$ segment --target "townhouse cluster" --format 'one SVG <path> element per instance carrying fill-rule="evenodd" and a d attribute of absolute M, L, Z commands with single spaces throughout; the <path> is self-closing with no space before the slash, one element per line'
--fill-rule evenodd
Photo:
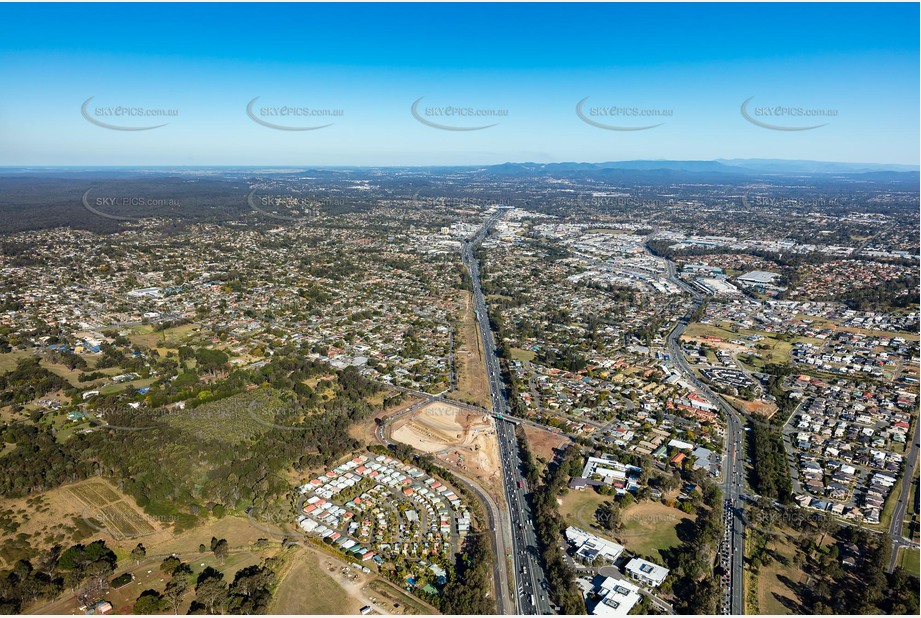
<path fill-rule="evenodd" d="M 307 534 L 319 538 L 362 561 L 371 560 L 379 564 L 399 556 L 415 559 L 448 559 L 470 529 L 471 517 L 460 497 L 448 486 L 415 467 L 382 455 L 370 456 L 362 454 L 307 482 L 298 489 L 303 499 L 297 523 Z"/>
<path fill-rule="evenodd" d="M 904 450 L 909 439 L 917 402 L 917 393 L 885 385 L 873 386 L 842 380 L 831 383 L 802 375 L 792 380 L 793 387 L 803 395 L 803 401 L 784 428 L 784 435 L 797 464 L 797 478 L 793 480 L 800 490 L 797 499 L 801 505 L 825 511 L 844 517 L 878 523 L 884 504 L 902 471 Z"/>
<path fill-rule="evenodd" d="M 887 336 L 856 332 L 836 332 L 819 342 L 801 341 L 794 344 L 791 354 L 791 360 L 805 368 L 813 368 L 824 372 L 843 375 L 860 375 L 871 378 L 898 378 L 902 366 L 911 362 L 918 352 L 917 342 L 911 343 L 903 336 Z"/>

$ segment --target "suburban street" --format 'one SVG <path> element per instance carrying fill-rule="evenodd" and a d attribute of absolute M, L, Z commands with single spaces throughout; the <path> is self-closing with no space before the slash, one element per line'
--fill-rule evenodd
<path fill-rule="evenodd" d="M 915 478 L 919 455 L 919 445 L 921 445 L 921 420 L 916 419 L 914 423 L 914 431 L 905 458 L 905 469 L 902 477 L 903 481 L 900 494 L 892 515 L 889 531 L 893 544 L 892 553 L 888 567 L 888 572 L 892 572 L 898 563 L 899 547 L 917 547 L 918 543 L 912 543 L 911 539 L 903 536 L 903 528 L 909 500 L 912 481 Z"/>
<path fill-rule="evenodd" d="M 694 304 L 685 317 L 680 320 L 668 335 L 668 346 L 670 357 L 687 381 L 700 391 L 706 398 L 721 409 L 727 420 L 726 443 L 726 457 L 723 472 L 724 483 L 723 490 L 727 512 L 725 542 L 729 546 L 721 548 L 724 562 L 727 566 L 728 575 L 725 581 L 723 610 L 725 614 L 740 615 L 744 613 L 744 523 L 742 519 L 741 496 L 745 493 L 744 448 L 745 431 L 743 421 L 735 410 L 698 378 L 686 361 L 680 347 L 680 338 L 687 326 L 690 317 L 703 301 L 702 296 L 677 278 L 674 263 L 668 261 L 669 279 L 693 295 Z"/>

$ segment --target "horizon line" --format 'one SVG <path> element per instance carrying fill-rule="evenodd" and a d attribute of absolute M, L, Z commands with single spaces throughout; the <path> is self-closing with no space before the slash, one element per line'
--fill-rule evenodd
<path fill-rule="evenodd" d="M 588 161 L 562 160 L 547 162 L 525 161 L 506 161 L 499 163 L 471 163 L 430 165 L 418 164 L 364 164 L 348 165 L 276 163 L 256 164 L 247 163 L 231 164 L 170 164 L 166 163 L 148 164 L 40 164 L 0 165 L 0 169 L 89 169 L 112 168 L 130 169 L 149 168 L 181 168 L 185 169 L 208 168 L 297 168 L 324 169 L 395 169 L 399 168 L 422 169 L 457 168 L 485 168 L 507 165 L 595 165 L 642 162 L 647 163 L 692 163 L 769 162 L 826 164 L 839 165 L 862 165 L 869 166 L 914 168 L 909 171 L 921 171 L 921 163 L 884 163 L 861 161 L 833 161 L 813 159 L 792 159 L 749 157 L 738 157 L 729 159 L 631 159 Z"/>

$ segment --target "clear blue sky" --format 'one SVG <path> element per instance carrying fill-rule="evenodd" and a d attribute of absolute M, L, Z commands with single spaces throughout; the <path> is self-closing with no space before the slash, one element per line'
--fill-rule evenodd
<path fill-rule="evenodd" d="M 751 157 L 918 164 L 919 160 L 919 8 L 917 4 L 624 4 L 386 5 L 191 4 L 0 5 L 0 165 L 385 165 L 488 164 L 509 161 L 600 161 L 634 159 L 705 159 Z M 246 104 L 257 96 L 261 105 L 343 110 L 338 118 L 263 119 L 290 125 L 335 124 L 316 131 L 281 131 L 261 126 L 247 116 Z M 425 117 L 454 127 L 499 123 L 480 131 L 443 131 L 416 121 L 409 109 L 422 96 L 421 108 L 449 106 L 507 110 L 508 116 L 489 120 Z M 827 125 L 810 131 L 775 131 L 747 122 L 739 108 L 751 96 L 750 114 L 760 107 L 782 106 L 834 110 L 838 115 L 818 120 L 786 117 L 760 119 L 781 126 Z M 655 119 L 591 116 L 597 121 L 620 126 L 664 125 L 644 131 L 610 131 L 591 126 L 576 115 L 576 104 L 589 96 L 582 111 L 611 106 L 671 110 L 672 115 Z M 164 119 L 102 117 L 94 109 L 117 106 L 176 109 L 179 115 Z M 150 131 L 116 131 L 98 127 L 81 116 L 81 105 L 91 96 L 90 115 L 119 127 L 169 123 Z"/>

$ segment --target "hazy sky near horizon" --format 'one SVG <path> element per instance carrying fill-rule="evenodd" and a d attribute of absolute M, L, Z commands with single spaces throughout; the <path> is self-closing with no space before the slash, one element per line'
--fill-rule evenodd
<path fill-rule="evenodd" d="M 539 4 L 407 5 L 176 4 L 0 5 L 0 80 L 5 96 L 0 99 L 0 165 L 433 165 L 650 159 L 774 158 L 909 164 L 919 163 L 919 8 L 918 4 Z M 175 115 L 143 117 L 138 110 L 171 110 Z M 259 122 L 290 128 L 329 126 L 313 130 L 280 130 Z M 122 130 L 164 124 L 150 130 Z"/>

